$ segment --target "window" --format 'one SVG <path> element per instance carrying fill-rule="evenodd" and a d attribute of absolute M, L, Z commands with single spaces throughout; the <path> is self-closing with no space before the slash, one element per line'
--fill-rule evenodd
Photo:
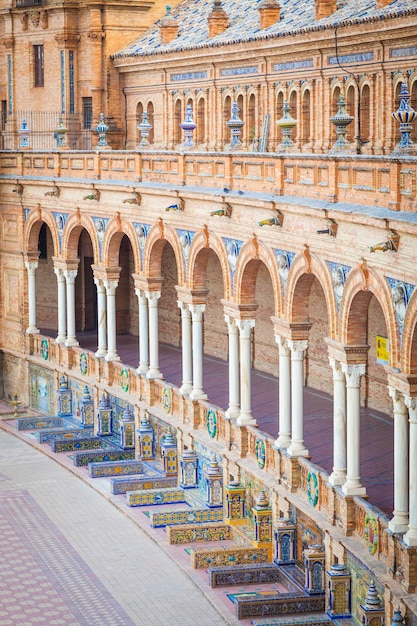
<path fill-rule="evenodd" d="M 33 46 L 34 66 L 34 87 L 44 87 L 44 46 L 41 44 Z"/>
<path fill-rule="evenodd" d="M 92 126 L 92 98 L 90 97 L 84 97 L 83 99 L 82 97 L 83 109 L 83 128 L 86 130 L 90 130 Z"/>

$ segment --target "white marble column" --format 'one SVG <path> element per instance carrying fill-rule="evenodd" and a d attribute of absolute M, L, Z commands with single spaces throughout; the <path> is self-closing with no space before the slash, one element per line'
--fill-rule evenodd
<path fill-rule="evenodd" d="M 340 486 L 346 482 L 347 448 L 346 415 L 346 385 L 345 376 L 340 362 L 332 358 L 328 358 L 333 371 L 333 470 L 329 478 L 329 484 Z"/>
<path fill-rule="evenodd" d="M 66 338 L 67 338 L 66 331 L 67 310 L 66 309 L 66 283 L 63 269 L 57 268 L 53 268 L 57 278 L 57 291 L 58 299 L 57 303 L 58 311 L 58 334 L 55 341 L 58 344 L 65 344 Z"/>
<path fill-rule="evenodd" d="M 77 269 L 72 270 L 64 270 L 66 282 L 67 317 L 67 338 L 64 344 L 68 347 L 80 345 L 76 338 L 75 327 L 75 279 L 77 275 Z"/>
<path fill-rule="evenodd" d="M 403 538 L 404 543 L 409 546 L 417 547 L 417 398 L 413 397 L 405 396 L 405 404 L 408 409 L 409 417 L 409 508 L 410 506 L 408 531 Z"/>
<path fill-rule="evenodd" d="M 182 361 L 182 384 L 179 390 L 182 395 L 190 395 L 193 388 L 193 378 L 192 355 L 192 335 L 191 314 L 190 309 L 188 304 L 178 300 L 178 306 L 180 309 L 181 313 Z"/>
<path fill-rule="evenodd" d="M 228 341 L 229 385 L 229 403 L 228 408 L 224 416 L 229 419 L 237 419 L 240 413 L 240 399 L 239 370 L 239 336 L 235 318 L 225 314 L 224 318 L 227 324 L 228 330 Z"/>
<path fill-rule="evenodd" d="M 145 294 L 148 301 L 149 321 L 149 353 L 150 359 L 149 368 L 146 375 L 148 379 L 159 379 L 163 378 L 162 374 L 159 369 L 159 340 L 158 317 L 158 301 L 162 293 L 158 291 L 147 291 Z"/>
<path fill-rule="evenodd" d="M 277 335 L 276 334 L 275 339 L 278 345 L 279 353 L 279 426 L 278 437 L 275 442 L 275 447 L 287 449 L 291 443 L 291 353 L 287 340 Z"/>
<path fill-rule="evenodd" d="M 29 334 L 39 333 L 39 330 L 36 325 L 36 270 L 38 266 L 38 261 L 26 261 L 25 264 L 27 270 L 28 276 L 28 312 L 29 324 L 26 330 L 26 333 Z"/>
<path fill-rule="evenodd" d="M 189 305 L 192 321 L 192 358 L 193 380 L 193 387 L 189 397 L 193 400 L 206 399 L 207 395 L 204 393 L 203 384 L 203 316 L 205 309 L 205 304 L 200 304 L 198 305 Z"/>
<path fill-rule="evenodd" d="M 138 298 L 139 314 L 139 365 L 136 371 L 139 374 L 146 375 L 149 369 L 149 338 L 148 315 L 148 300 L 144 292 L 139 289 L 135 289 L 135 292 Z"/>
<path fill-rule="evenodd" d="M 107 353 L 107 317 L 106 294 L 106 289 L 102 279 L 95 278 L 94 281 L 96 285 L 97 293 L 97 305 L 98 327 L 98 348 L 95 354 L 96 358 L 104 358 Z"/>
<path fill-rule="evenodd" d="M 303 403 L 304 397 L 304 355 L 308 345 L 308 340 L 301 341 L 289 340 L 288 345 L 291 351 L 291 412 L 292 434 L 291 443 L 288 449 L 289 456 L 301 456 L 305 457 L 309 456 L 309 451 L 305 448 L 303 431 L 304 427 Z"/>
<path fill-rule="evenodd" d="M 251 332 L 255 325 L 255 319 L 249 319 L 245 320 L 237 320 L 236 323 L 239 330 L 240 364 L 240 414 L 235 423 L 241 426 L 252 425 L 256 425 L 256 420 L 253 418 L 251 406 Z"/>
<path fill-rule="evenodd" d="M 394 507 L 393 516 L 389 523 L 390 530 L 395 533 L 404 533 L 408 530 L 409 518 L 409 514 L 408 510 L 409 506 L 408 499 L 409 494 L 408 471 L 409 466 L 408 461 L 409 454 L 408 443 L 408 411 L 404 401 L 404 395 L 394 388 L 389 386 L 389 394 L 393 401 L 394 417 Z"/>
<path fill-rule="evenodd" d="M 118 281 L 112 280 L 103 281 L 106 291 L 107 317 L 107 353 L 105 357 L 105 361 L 120 361 L 120 358 L 117 353 L 116 344 L 116 289 L 118 285 Z"/>
<path fill-rule="evenodd" d="M 346 402 L 347 426 L 347 474 L 346 481 L 342 487 L 342 490 L 345 495 L 366 495 L 366 489 L 361 485 L 360 468 L 360 392 L 361 376 L 365 374 L 367 365 L 363 364 L 350 365 L 343 362 L 342 369 L 346 378 L 347 397 Z"/>

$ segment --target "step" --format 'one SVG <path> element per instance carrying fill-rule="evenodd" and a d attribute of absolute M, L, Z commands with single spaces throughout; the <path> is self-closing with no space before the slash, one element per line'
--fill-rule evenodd
<path fill-rule="evenodd" d="M 235 611 L 237 619 L 250 619 L 260 617 L 297 614 L 308 614 L 323 613 L 325 609 L 325 600 L 324 596 L 304 596 L 297 593 L 292 593 L 284 594 L 280 593 L 259 597 L 255 595 L 251 597 L 246 594 L 241 596 L 237 595 L 234 598 Z"/>
<path fill-rule="evenodd" d="M 135 507 L 140 506 L 144 506 L 182 503 L 186 502 L 183 488 L 174 487 L 174 488 L 157 489 L 133 491 L 128 491 L 126 494 L 128 506 Z"/>
<path fill-rule="evenodd" d="M 203 542 L 231 540 L 230 525 L 223 523 L 211 523 L 206 525 L 196 524 L 190 524 L 179 526 L 167 526 L 166 534 L 168 544 L 175 545 Z"/>
<path fill-rule="evenodd" d="M 78 451 L 74 452 L 73 459 L 73 464 L 76 466 L 87 466 L 91 462 L 117 461 L 124 460 L 134 459 L 134 451 L 132 450 L 125 451 L 112 448 L 110 449 L 101 448 L 96 450 Z"/>
<path fill-rule="evenodd" d="M 300 616 L 289 616 L 278 618 L 255 620 L 251 622 L 253 626 L 336 626 L 339 622 L 333 620 L 326 614 L 318 613 L 320 614 L 311 614 Z M 340 622 L 344 626 L 350 626 L 352 620 L 344 620 Z"/>
<path fill-rule="evenodd" d="M 223 567 L 247 564 L 260 563 L 267 563 L 269 559 L 269 552 L 268 548 L 245 547 L 232 546 L 225 548 L 190 548 L 191 566 L 195 569 L 206 569 L 210 567 Z"/>
<path fill-rule="evenodd" d="M 305 574 L 304 570 L 295 564 L 281 565 L 279 566 L 282 573 L 287 579 L 286 584 L 293 583 L 299 589 L 303 591 L 305 590 Z"/>
<path fill-rule="evenodd" d="M 126 460 L 109 461 L 99 462 L 91 462 L 88 464 L 89 476 L 92 478 L 122 475 L 143 474 L 143 466 L 141 461 L 131 459 Z"/>
<path fill-rule="evenodd" d="M 249 564 L 221 567 L 212 567 L 208 567 L 209 583 L 212 588 L 234 585 L 267 584 L 282 582 L 283 577 L 278 566 L 273 563 L 261 563 L 257 564 Z"/>
<path fill-rule="evenodd" d="M 111 493 L 115 495 L 125 494 L 129 491 L 134 491 L 150 489 L 160 489 L 172 487 L 176 487 L 178 483 L 177 477 L 149 477 L 146 476 L 139 478 L 134 477 L 130 478 L 110 478 L 110 485 Z"/>

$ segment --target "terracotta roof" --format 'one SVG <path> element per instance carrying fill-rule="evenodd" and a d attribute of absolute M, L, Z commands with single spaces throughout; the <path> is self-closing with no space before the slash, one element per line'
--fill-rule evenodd
<path fill-rule="evenodd" d="M 159 32 L 160 22 L 156 22 L 142 37 L 126 48 L 112 56 L 116 58 L 153 55 L 183 50 L 226 45 L 259 39 L 280 37 L 297 33 L 330 28 L 335 24 L 352 23 L 383 19 L 392 16 L 410 13 L 417 13 L 417 0 L 395 0 L 383 8 L 376 8 L 376 0 L 348 0 L 337 4 L 338 8 L 333 14 L 320 20 L 315 20 L 315 7 L 314 0 L 281 0 L 281 19 L 275 24 L 263 30 L 260 29 L 259 7 L 263 5 L 263 0 L 223 0 L 222 7 L 229 17 L 229 27 L 222 33 L 212 38 L 208 38 L 208 17 L 213 8 L 213 0 L 186 0 L 172 10 L 172 17 L 179 26 L 178 36 L 167 44 L 162 44 Z"/>

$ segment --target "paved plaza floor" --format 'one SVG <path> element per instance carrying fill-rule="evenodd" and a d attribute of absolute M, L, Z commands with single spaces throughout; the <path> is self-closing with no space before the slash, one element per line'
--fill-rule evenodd
<path fill-rule="evenodd" d="M 234 622 L 223 618 L 201 591 L 168 554 L 132 520 L 77 475 L 25 441 L 0 428 L 0 626 L 175 626 L 215 626 Z M 7 422 L 1 421 L 0 426 L 6 427 Z"/>

